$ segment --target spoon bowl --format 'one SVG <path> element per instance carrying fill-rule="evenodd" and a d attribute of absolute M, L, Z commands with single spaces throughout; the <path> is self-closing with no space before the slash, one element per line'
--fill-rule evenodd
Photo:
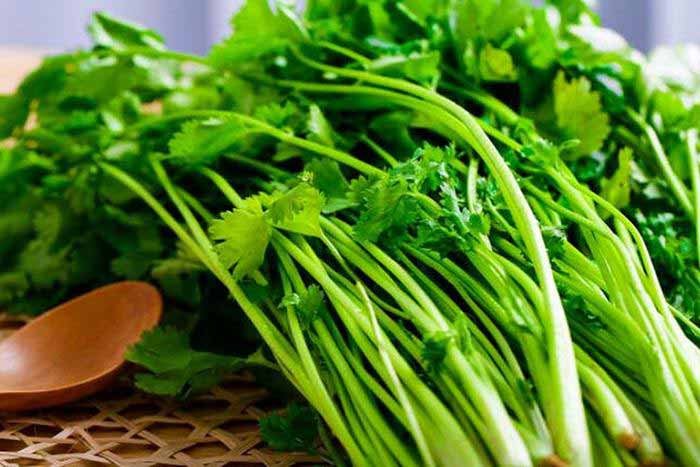
<path fill-rule="evenodd" d="M 158 291 L 148 283 L 128 281 L 102 287 L 63 304 L 45 313 L 0 343 L 0 410 L 15 411 L 40 408 L 58 405 L 78 399 L 103 389 L 113 381 L 124 362 L 124 354 L 128 346 L 138 341 L 143 332 L 155 326 L 159 321 L 162 309 L 162 300 Z"/>

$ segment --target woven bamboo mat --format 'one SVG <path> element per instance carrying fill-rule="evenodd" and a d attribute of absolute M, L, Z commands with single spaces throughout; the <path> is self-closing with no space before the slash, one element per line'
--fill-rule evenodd
<path fill-rule="evenodd" d="M 259 434 L 257 420 L 271 410 L 271 403 L 265 390 L 256 386 L 251 377 L 244 374 L 233 377 L 207 394 L 185 403 L 156 398 L 136 392 L 125 381 L 92 398 L 57 408 L 18 414 L 0 414 L 0 466 L 86 466 L 113 465 L 133 467 L 168 466 L 218 467 L 223 466 L 251 466 L 262 465 L 280 467 L 301 464 L 318 464 L 320 459 L 306 454 L 275 452 L 265 446 Z M 23 324 L 22 320 L 0 315 L 0 340 Z"/>

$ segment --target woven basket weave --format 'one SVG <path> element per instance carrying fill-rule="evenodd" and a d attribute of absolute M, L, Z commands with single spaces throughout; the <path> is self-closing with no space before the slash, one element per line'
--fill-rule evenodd
<path fill-rule="evenodd" d="M 246 465 L 287 466 L 299 464 L 317 464 L 321 459 L 306 454 L 276 452 L 264 446 L 258 430 L 257 420 L 270 411 L 267 391 L 256 386 L 250 376 L 244 374 L 233 377 L 207 394 L 190 401 L 185 404 L 152 397 L 136 392 L 127 384 L 118 384 L 113 388 L 90 399 L 57 408 L 21 414 L 0 414 L 0 466 L 78 466 L 111 465 L 135 467 L 160 466 L 208 466 Z M 20 327 L 24 321 L 0 314 L 0 339 Z"/>

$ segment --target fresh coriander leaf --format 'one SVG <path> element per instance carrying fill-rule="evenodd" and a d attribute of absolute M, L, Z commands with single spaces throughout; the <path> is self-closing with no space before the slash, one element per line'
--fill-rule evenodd
<path fill-rule="evenodd" d="M 576 177 L 576 179 L 582 182 L 593 182 L 602 178 L 609 155 L 606 153 L 598 151 L 593 153 L 590 157 L 577 159 L 570 164 L 570 168 Z"/>
<path fill-rule="evenodd" d="M 214 118 L 202 121 L 196 120 L 186 122 L 181 129 L 169 142 L 169 151 L 173 163 L 187 167 L 197 167 L 210 165 L 214 162 L 227 150 L 243 139 L 251 131 L 244 125 L 235 119 L 222 119 Z"/>
<path fill-rule="evenodd" d="M 93 14 L 92 21 L 88 27 L 88 31 L 95 45 L 95 46 L 119 51 L 123 51 L 133 48 L 143 47 L 158 50 L 164 50 L 164 42 L 162 37 L 154 31 L 132 23 L 117 19 L 103 12 Z"/>
<path fill-rule="evenodd" d="M 454 147 L 450 146 L 443 148 L 435 146 L 425 142 L 422 147 L 418 148 L 415 152 L 412 158 L 391 169 L 390 173 L 394 176 L 399 176 L 405 179 L 412 189 L 420 192 L 429 193 L 437 190 L 443 182 L 447 181 L 452 176 L 449 164 L 455 157 L 455 152 Z"/>
<path fill-rule="evenodd" d="M 554 5 L 567 23 L 578 23 L 580 20 L 582 15 L 586 15 L 596 20 L 597 16 L 593 12 L 592 8 L 595 4 L 595 0 L 547 0 L 547 3 Z"/>
<path fill-rule="evenodd" d="M 212 239 L 218 241 L 216 249 L 225 267 L 230 268 L 235 266 L 233 274 L 236 279 L 240 279 L 258 269 L 263 263 L 272 230 L 270 225 L 265 218 L 260 201 L 256 198 L 249 198 L 244 201 L 244 206 L 231 211 L 222 213 L 221 217 L 212 223 L 209 230 Z"/>
<path fill-rule="evenodd" d="M 433 83 L 440 75 L 439 68 L 441 57 L 439 52 L 415 52 L 407 55 L 403 55 L 383 56 L 365 65 L 370 70 L 393 77 L 404 77 L 420 83 Z"/>
<path fill-rule="evenodd" d="M 142 115 L 142 102 L 138 95 L 131 91 L 126 91 L 118 96 L 102 107 L 99 111 L 101 120 L 108 129 L 114 134 L 121 134 L 126 127 L 136 122 Z M 139 146 L 136 142 L 120 141 L 119 143 Z"/>
<path fill-rule="evenodd" d="M 0 305 L 5 306 L 9 305 L 14 301 L 24 296 L 29 289 L 30 285 L 25 274 L 20 271 L 14 271 L 12 272 L 0 273 Z"/>
<path fill-rule="evenodd" d="M 127 161 L 132 158 L 140 156 L 140 147 L 138 143 L 131 141 L 119 141 L 114 144 L 106 148 L 105 149 L 103 154 L 106 160 L 118 162 L 119 161 Z"/>
<path fill-rule="evenodd" d="M 479 38 L 498 42 L 524 23 L 529 8 L 526 2 L 519 0 L 457 0 L 452 4 L 450 23 L 455 42 L 462 45 L 461 50 L 464 50 L 464 41 Z"/>
<path fill-rule="evenodd" d="M 262 418 L 259 422 L 260 429 L 263 440 L 273 449 L 280 451 L 296 451 L 315 452 L 315 442 L 318 436 L 318 426 L 317 415 L 311 407 L 299 405 L 298 403 L 291 403 L 284 414 L 272 414 Z"/>
<path fill-rule="evenodd" d="M 29 151 L 17 149 L 18 150 L 0 150 L 0 184 L 6 186 L 19 180 L 28 175 L 28 172 L 50 172 L 56 169 L 56 164 L 52 160 L 33 151 Z"/>
<path fill-rule="evenodd" d="M 267 86 L 257 85 L 241 78 L 235 75 L 224 77 L 221 78 L 220 90 L 223 108 L 230 108 L 230 110 L 250 115 L 258 108 L 263 105 L 280 101 L 280 96 L 278 92 L 275 88 Z"/>
<path fill-rule="evenodd" d="M 34 193 L 19 192 L 12 189 L 4 193 L 0 190 L 0 203 L 7 207 L 0 211 L 0 238 L 4 239 L 0 244 L 0 265 L 9 260 L 13 257 L 13 253 L 22 248 L 31 237 L 34 230 L 33 215 L 35 212 L 43 207 L 44 201 Z M 3 188 L 8 188 L 7 184 Z"/>
<path fill-rule="evenodd" d="M 303 182 L 283 194 L 278 193 L 273 195 L 265 216 L 274 227 L 308 236 L 322 237 L 323 235 L 320 225 L 320 218 L 325 202 L 324 196 L 315 188 L 307 183 Z"/>
<path fill-rule="evenodd" d="M 215 89 L 203 86 L 197 86 L 189 88 L 178 89 L 168 94 L 163 101 L 163 113 L 166 114 L 175 112 L 210 109 L 215 108 L 219 108 L 221 99 L 219 92 Z"/>
<path fill-rule="evenodd" d="M 566 233 L 561 227 L 552 227 L 548 226 L 542 228 L 542 231 L 546 249 L 551 258 L 560 258 L 563 254 L 567 238 Z"/>
<path fill-rule="evenodd" d="M 80 167 L 73 171 L 70 183 L 65 190 L 64 195 L 68 205 L 75 214 L 80 215 L 84 215 L 95 210 L 97 203 L 97 194 L 96 171 L 94 166 L 87 165 Z"/>
<path fill-rule="evenodd" d="M 323 208 L 323 213 L 332 213 L 349 207 L 354 203 L 347 196 L 349 185 L 340 168 L 339 164 L 335 161 L 325 158 L 317 158 L 308 163 L 305 167 L 306 171 L 312 174 L 312 184 L 324 195 L 326 202 Z"/>
<path fill-rule="evenodd" d="M 668 295 L 670 303 L 691 319 L 696 320 L 700 317 L 700 294 L 698 291 L 697 283 L 693 277 L 693 273 L 688 274 L 683 274 L 679 279 L 675 281 Z M 695 337 L 700 337 L 696 335 Z"/>
<path fill-rule="evenodd" d="M 670 129 L 681 126 L 682 122 L 686 119 L 688 112 L 682 99 L 676 92 L 656 90 L 652 95 L 651 102 L 654 110 L 660 116 L 665 128 Z"/>
<path fill-rule="evenodd" d="M 65 84 L 57 96 L 59 98 L 58 109 L 44 109 L 40 107 L 39 118 L 43 121 L 62 117 L 62 113 L 66 108 L 78 110 L 93 110 L 100 105 L 106 105 L 114 98 L 143 83 L 144 79 L 144 70 L 134 66 L 130 60 L 113 56 L 100 57 L 96 56 L 91 56 L 76 63 L 72 72 L 66 75 Z M 103 84 L 110 83 L 109 87 Z"/>
<path fill-rule="evenodd" d="M 100 221 L 104 220 L 108 227 L 100 231 L 104 238 L 118 251 L 123 253 L 138 250 L 161 252 L 163 248 L 163 243 L 156 217 L 148 211 L 142 212 L 127 211 L 116 206 L 103 205 L 99 211 Z"/>
<path fill-rule="evenodd" d="M 88 111 L 76 110 L 67 115 L 65 120 L 56 126 L 56 130 L 63 133 L 71 135 L 76 135 L 88 131 L 97 129 L 99 122 L 98 120 L 99 116 L 97 112 L 92 110 Z"/>
<path fill-rule="evenodd" d="M 602 108 L 600 96 L 597 92 L 592 90 L 590 82 L 584 77 L 574 78 L 568 82 L 563 72 L 559 72 L 554 82 L 554 109 L 556 116 L 556 122 L 563 140 L 575 139 L 579 141 L 579 145 L 567 152 L 567 156 L 573 159 L 589 155 L 600 148 L 610 132 L 609 118 Z"/>
<path fill-rule="evenodd" d="M 491 44 L 487 44 L 480 52 L 479 61 L 480 77 L 486 81 L 509 82 L 517 80 L 518 74 L 512 57 L 508 51 L 491 46 Z"/>
<path fill-rule="evenodd" d="M 417 220 L 420 210 L 417 201 L 409 195 L 409 188 L 406 180 L 399 177 L 386 178 L 388 179 L 379 180 L 361 194 L 361 208 L 360 215 L 354 227 L 354 232 L 358 240 L 376 242 L 384 233 L 387 240 L 399 240 L 405 230 Z"/>
<path fill-rule="evenodd" d="M 175 89 L 178 85 L 181 66 L 179 62 L 172 60 L 168 60 L 140 55 L 134 55 L 131 61 L 138 73 L 143 75 L 143 79 L 135 86 L 138 89 L 143 89 L 148 91 L 147 96 L 154 94 L 158 94 Z"/>
<path fill-rule="evenodd" d="M 440 222 L 430 219 L 422 219 L 417 225 L 415 240 L 415 244 L 423 249 L 434 253 L 440 258 L 444 258 L 456 251 L 469 251 L 471 248 L 471 239 L 463 236 L 445 226 Z"/>
<path fill-rule="evenodd" d="M 490 232 L 491 223 L 489 218 L 484 212 L 474 212 L 462 207 L 464 203 L 455 188 L 455 185 L 448 182 L 443 182 L 440 187 L 441 195 L 441 204 L 443 208 L 444 223 L 460 237 L 466 240 L 470 237 L 474 237 L 480 235 L 486 235 Z"/>
<path fill-rule="evenodd" d="M 172 328 L 156 328 L 143 334 L 140 341 L 133 345 L 127 350 L 126 359 L 143 367 L 151 372 L 137 374 L 135 382 L 138 388 L 144 391 L 164 396 L 183 398 L 206 391 L 219 382 L 225 375 L 252 365 L 273 366 L 258 352 L 246 358 L 221 355 L 193 350 L 190 346 L 187 334 Z"/>
<path fill-rule="evenodd" d="M 282 104 L 275 102 L 262 105 L 255 109 L 254 113 L 254 117 L 264 121 L 269 124 L 278 128 L 289 127 L 296 128 L 300 114 L 299 109 L 292 101 L 286 101 Z"/>
<path fill-rule="evenodd" d="M 356 3 L 354 0 L 309 0 L 306 4 L 306 17 L 313 20 L 318 20 L 331 18 L 344 15 L 353 9 Z"/>
<path fill-rule="evenodd" d="M 367 2 L 355 12 L 355 20 L 362 23 L 365 34 L 380 38 L 386 40 L 393 40 L 394 38 L 396 19 L 383 2 Z"/>
<path fill-rule="evenodd" d="M 54 249 L 50 249 L 41 243 L 41 240 L 37 239 L 29 243 L 25 249 L 20 253 L 18 265 L 19 269 L 25 272 L 31 281 L 32 285 L 40 289 L 48 289 L 66 282 L 68 275 L 68 271 L 66 265 L 69 261 L 70 247 L 64 246 Z"/>
<path fill-rule="evenodd" d="M 74 70 L 76 63 L 80 60 L 78 56 L 73 54 L 64 54 L 45 58 L 40 67 L 36 69 L 26 76 L 19 87 L 19 93 L 23 95 L 27 102 L 34 100 L 38 100 L 51 99 L 64 85 L 68 76 L 68 70 Z"/>
<path fill-rule="evenodd" d="M 35 214 L 34 219 L 35 238 L 27 244 L 26 248 L 19 255 L 18 268 L 26 274 L 32 285 L 42 289 L 48 289 L 57 284 L 65 283 L 68 279 L 69 271 L 66 265 L 69 261 L 70 245 L 60 241 L 59 237 L 67 220 L 59 207 L 53 204 L 48 204 Z"/>
<path fill-rule="evenodd" d="M 481 48 L 484 43 L 491 42 L 498 46 L 510 35 L 524 24 L 530 7 L 522 0 L 457 0 L 452 2 L 449 14 L 449 24 L 458 59 L 467 75 L 475 77 L 479 76 L 479 57 Z"/>
<path fill-rule="evenodd" d="M 336 161 L 326 158 L 315 158 L 305 166 L 305 171 L 309 172 L 312 176 L 312 183 L 317 188 L 328 198 L 340 198 L 345 197 L 349 187 L 349 185 L 341 170 L 340 165 Z"/>
<path fill-rule="evenodd" d="M 365 202 L 371 192 L 372 188 L 380 179 L 374 176 L 367 177 L 363 176 L 360 176 L 350 181 L 349 189 L 347 194 L 348 198 L 355 206 Z"/>
<path fill-rule="evenodd" d="M 7 305 L 6 310 L 10 315 L 37 316 L 49 309 L 53 308 L 63 301 L 67 299 L 64 290 L 49 289 L 41 290 L 33 288 L 23 296 L 15 299 Z"/>
<path fill-rule="evenodd" d="M 5 138 L 11 136 L 16 128 L 23 127 L 29 114 L 29 102 L 19 93 L 14 95 L 0 95 L 0 140 Z"/>
<path fill-rule="evenodd" d="M 449 331 L 436 331 L 423 339 L 423 347 L 421 351 L 421 357 L 428 373 L 434 373 L 439 372 L 447 355 L 448 347 L 455 338 L 455 335 Z"/>
<path fill-rule="evenodd" d="M 232 19 L 233 34 L 229 38 L 213 47 L 208 58 L 215 67 L 227 67 L 239 63 L 251 60 L 273 53 L 282 52 L 289 44 L 301 41 L 306 34 L 292 10 L 281 2 L 275 2 L 276 12 L 271 9 L 268 0 L 248 0 Z"/>
<path fill-rule="evenodd" d="M 327 146 L 334 147 L 335 145 L 335 134 L 331 126 L 318 105 L 312 104 L 309 108 L 309 116 L 307 124 L 308 138 L 311 140 Z"/>
<path fill-rule="evenodd" d="M 532 14 L 532 21 L 527 27 L 523 41 L 524 47 L 524 53 L 528 63 L 533 67 L 537 69 L 548 69 L 557 59 L 559 52 L 554 28 L 547 15 L 547 10 L 543 8 L 536 8 Z M 527 79 L 531 80 L 533 76 L 528 76 Z"/>
<path fill-rule="evenodd" d="M 656 267 L 662 274 L 666 274 L 672 278 L 674 282 L 680 280 L 685 274 L 688 269 L 688 265 L 697 262 L 697 252 L 694 247 L 692 240 L 683 234 L 683 219 L 671 212 L 650 212 L 645 214 L 642 210 L 634 210 L 634 218 L 642 235 Z"/>
<path fill-rule="evenodd" d="M 464 210 L 462 214 L 464 219 L 464 220 L 470 231 L 476 234 L 488 235 L 491 227 L 490 219 L 485 213 L 481 212 L 464 212 Z"/>
<path fill-rule="evenodd" d="M 295 293 L 289 293 L 284 296 L 281 301 L 278 307 L 294 307 L 300 304 L 301 298 L 299 294 Z"/>
<path fill-rule="evenodd" d="M 290 307 L 295 310 L 299 318 L 302 329 L 307 329 L 311 323 L 327 311 L 325 307 L 325 294 L 318 285 L 314 284 L 307 288 L 305 292 L 301 294 L 292 293 L 284 296 L 280 303 L 280 307 Z"/>
<path fill-rule="evenodd" d="M 443 15 L 451 2 L 448 0 L 404 0 L 400 3 L 414 15 L 422 21 L 424 21 L 431 17 L 439 17 Z"/>
<path fill-rule="evenodd" d="M 616 170 L 610 178 L 601 180 L 601 196 L 618 208 L 622 209 L 627 207 L 630 203 L 631 191 L 631 179 L 632 171 L 633 151 L 629 148 L 625 147 L 618 152 L 618 166 Z"/>

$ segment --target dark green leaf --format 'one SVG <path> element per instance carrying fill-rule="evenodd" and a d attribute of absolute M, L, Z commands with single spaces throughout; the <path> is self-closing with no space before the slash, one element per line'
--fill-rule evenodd
<path fill-rule="evenodd" d="M 20 94 L 14 95 L 0 95 L 0 140 L 12 135 L 15 129 L 24 126 L 29 113 L 29 102 Z"/>
<path fill-rule="evenodd" d="M 195 120 L 185 123 L 177 134 L 169 141 L 169 150 L 172 157 L 170 162 L 190 168 L 209 165 L 216 161 L 225 151 L 240 142 L 251 131 L 236 119 L 209 119 L 207 120 Z"/>
<path fill-rule="evenodd" d="M 272 448 L 281 451 L 298 451 L 315 452 L 315 441 L 318 436 L 317 416 L 311 407 L 291 403 L 284 414 L 272 414 L 261 419 L 259 423 L 263 440 Z"/>
<path fill-rule="evenodd" d="M 136 384 L 141 390 L 159 395 L 182 398 L 208 390 L 220 381 L 223 376 L 252 365 L 272 366 L 259 352 L 245 358 L 220 355 L 193 350 L 190 346 L 187 334 L 172 328 L 156 328 L 144 333 L 140 341 L 129 348 L 126 354 L 128 360 L 143 367 L 152 373 L 136 374 Z"/>

